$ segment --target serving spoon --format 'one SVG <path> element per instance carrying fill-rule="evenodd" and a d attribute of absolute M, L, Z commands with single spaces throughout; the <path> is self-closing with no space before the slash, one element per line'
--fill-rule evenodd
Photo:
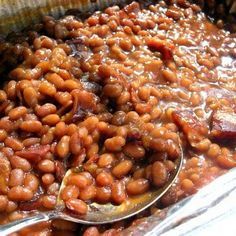
<path fill-rule="evenodd" d="M 130 197 L 120 205 L 114 205 L 110 203 L 104 204 L 92 203 L 88 205 L 88 213 L 84 216 L 76 215 L 66 212 L 63 201 L 58 197 L 57 201 L 57 206 L 55 210 L 34 213 L 32 212 L 33 215 L 13 222 L 0 227 L 0 235 L 5 236 L 20 230 L 24 228 L 38 223 L 47 221 L 55 219 L 61 219 L 82 224 L 97 225 L 111 223 L 118 221 L 123 220 L 139 213 L 147 208 L 162 197 L 173 184 L 175 181 L 179 173 L 182 166 L 183 160 L 183 152 L 180 147 L 180 156 L 176 159 L 175 163 L 176 165 L 175 169 L 170 176 L 168 182 L 161 188 L 157 189 L 153 189 L 141 195 L 133 197 Z M 65 186 L 65 181 L 72 173 L 81 172 L 81 168 L 72 168 L 67 171 L 63 179 L 59 192 L 58 196 L 59 196 L 61 191 Z"/>

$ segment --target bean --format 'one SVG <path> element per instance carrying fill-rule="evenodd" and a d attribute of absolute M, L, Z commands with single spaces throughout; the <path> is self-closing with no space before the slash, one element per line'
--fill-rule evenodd
<path fill-rule="evenodd" d="M 133 174 L 133 178 L 135 179 L 144 178 L 145 176 L 145 169 L 144 168 L 140 168 L 136 170 Z"/>
<path fill-rule="evenodd" d="M 177 82 L 177 77 L 175 73 L 170 70 L 162 70 L 162 75 L 164 78 L 165 79 L 170 82 L 173 83 Z"/>
<path fill-rule="evenodd" d="M 231 157 L 227 155 L 222 154 L 217 157 L 217 162 L 221 167 L 226 168 L 231 168 L 236 167 L 236 161 Z"/>
<path fill-rule="evenodd" d="M 52 174 L 48 173 L 50 174 L 45 174 L 42 176 L 42 180 L 43 184 L 48 185 L 52 184 L 55 180 L 55 178 Z"/>
<path fill-rule="evenodd" d="M 207 155 L 211 158 L 215 158 L 220 154 L 221 150 L 219 145 L 215 144 L 210 144 L 209 149 L 207 153 Z"/>
<path fill-rule="evenodd" d="M 4 142 L 4 141 L 7 137 L 7 133 L 4 129 L 0 129 L 0 142 Z"/>
<path fill-rule="evenodd" d="M 120 178 L 121 178 L 129 173 L 133 166 L 133 165 L 132 161 L 128 160 L 123 160 L 125 161 L 122 161 L 112 169 L 112 173 L 115 177 Z"/>
<path fill-rule="evenodd" d="M 56 205 L 56 200 L 57 200 L 56 196 L 50 195 L 46 196 L 43 196 L 42 200 L 42 204 L 45 208 L 49 209 L 53 209 Z"/>
<path fill-rule="evenodd" d="M 55 128 L 53 127 L 54 128 L 50 128 L 47 133 L 42 136 L 41 143 L 43 145 L 51 144 L 53 142 L 54 138 L 54 134 Z"/>
<path fill-rule="evenodd" d="M 25 159 L 18 156 L 11 156 L 10 159 L 11 164 L 13 168 L 17 168 L 21 169 L 26 172 L 30 170 L 31 170 L 31 164 Z"/>
<path fill-rule="evenodd" d="M 19 186 L 23 184 L 24 176 L 24 171 L 21 169 L 13 169 L 11 172 L 8 184 L 11 187 L 18 186 L 19 184 Z"/>
<path fill-rule="evenodd" d="M 77 174 L 75 175 L 73 175 L 69 177 L 67 184 L 74 185 L 75 185 L 80 189 L 81 189 L 85 188 L 91 184 L 91 180 L 87 178 L 86 177 L 85 175 Z"/>
<path fill-rule="evenodd" d="M 60 90 L 64 88 L 64 81 L 58 74 L 54 73 L 50 74 L 47 74 L 46 79 L 47 81 L 53 84 L 56 88 Z"/>
<path fill-rule="evenodd" d="M 38 101 L 38 97 L 37 93 L 33 87 L 26 87 L 23 92 L 24 99 L 28 106 L 33 107 L 35 107 L 37 105 Z"/>
<path fill-rule="evenodd" d="M 89 227 L 84 231 L 83 236 L 100 236 L 100 234 L 97 228 L 98 227 L 91 227 L 93 226 Z"/>
<path fill-rule="evenodd" d="M 92 143 L 94 144 L 91 144 L 89 148 L 87 150 L 87 155 L 88 159 L 92 158 L 97 155 L 98 151 L 99 151 L 99 147 L 97 143 Z"/>
<path fill-rule="evenodd" d="M 130 143 L 126 144 L 123 148 L 123 152 L 128 156 L 137 160 L 142 159 L 145 155 L 145 150 L 142 146 L 135 143 Z"/>
<path fill-rule="evenodd" d="M 130 51 L 131 50 L 133 46 L 130 40 L 128 39 L 122 39 L 120 42 L 120 46 L 123 50 L 128 51 Z"/>
<path fill-rule="evenodd" d="M 96 183 L 101 186 L 110 186 L 113 182 L 114 181 L 112 175 L 106 172 L 101 172 L 101 173 L 97 175 L 96 179 Z"/>
<path fill-rule="evenodd" d="M 60 120 L 60 117 L 56 114 L 52 114 L 45 116 L 42 120 L 43 123 L 48 125 L 53 126 L 57 124 Z"/>
<path fill-rule="evenodd" d="M 20 129 L 21 129 L 26 132 L 35 132 L 37 133 L 41 131 L 42 127 L 42 125 L 40 121 L 36 121 L 32 120 L 30 121 L 25 121 L 20 124 Z"/>
<path fill-rule="evenodd" d="M 8 201 L 7 196 L 3 195 L 0 195 L 0 212 L 4 212 L 6 210 L 8 203 Z"/>
<path fill-rule="evenodd" d="M 22 142 L 25 148 L 26 147 L 33 146 L 33 145 L 41 143 L 40 142 L 40 138 L 35 138 L 31 137 L 33 138 L 28 138 L 26 139 Z"/>
<path fill-rule="evenodd" d="M 14 126 L 12 121 L 11 121 L 6 117 L 2 118 L 0 120 L 0 129 L 4 129 L 7 133 L 8 131 L 8 133 L 13 131 L 14 130 Z"/>
<path fill-rule="evenodd" d="M 58 191 L 60 187 L 61 186 L 57 183 L 56 182 L 52 183 L 52 184 L 48 186 L 47 190 L 47 194 L 52 195 L 58 195 Z"/>
<path fill-rule="evenodd" d="M 50 103 L 45 103 L 44 105 L 40 106 L 39 105 L 35 107 L 35 111 L 37 115 L 37 116 L 42 117 L 44 117 L 48 115 L 56 113 L 57 110 L 56 106 Z"/>
<path fill-rule="evenodd" d="M 79 198 L 84 201 L 94 200 L 93 199 L 95 198 L 96 194 L 96 187 L 92 185 L 89 186 L 81 190 L 80 193 Z"/>
<path fill-rule="evenodd" d="M 24 186 L 29 189 L 33 192 L 36 192 L 38 190 L 39 184 L 39 179 L 37 178 L 35 174 L 28 173 L 25 175 L 24 182 Z"/>
<path fill-rule="evenodd" d="M 55 96 L 55 98 L 57 101 L 59 103 L 63 106 L 65 106 L 71 102 L 72 101 L 72 97 L 70 93 L 66 92 L 57 92 Z"/>
<path fill-rule="evenodd" d="M 67 186 L 62 190 L 61 195 L 61 199 L 65 201 L 69 200 L 70 199 L 74 199 L 78 198 L 78 197 L 80 193 L 79 188 L 77 186 L 73 185 L 69 185 Z"/>
<path fill-rule="evenodd" d="M 80 142 L 79 132 L 78 134 L 77 132 L 73 134 L 70 139 L 70 150 L 72 154 L 77 155 L 80 153 L 81 149 L 81 142 L 80 144 L 81 140 Z"/>
<path fill-rule="evenodd" d="M 17 211 L 10 213 L 8 216 L 9 221 L 16 221 L 22 219 L 24 216 L 24 214 Z"/>
<path fill-rule="evenodd" d="M 148 191 L 149 189 L 149 183 L 147 179 L 139 178 L 141 179 L 137 179 L 129 182 L 126 187 L 127 191 L 128 194 L 133 195 L 137 195 L 142 194 Z"/>
<path fill-rule="evenodd" d="M 59 122 L 58 124 L 57 122 L 55 129 L 54 134 L 58 137 L 60 138 L 65 135 L 67 131 L 67 127 L 65 123 L 66 122 Z"/>
<path fill-rule="evenodd" d="M 69 126 L 68 124 L 67 131 L 67 135 L 71 136 L 78 131 L 78 127 L 74 124 L 70 124 Z"/>
<path fill-rule="evenodd" d="M 84 215 L 86 214 L 88 209 L 87 204 L 83 201 L 79 199 L 70 199 L 66 201 L 66 207 L 70 210 L 77 214 Z"/>
<path fill-rule="evenodd" d="M 125 139 L 123 137 L 117 136 L 116 137 L 110 138 L 106 140 L 104 144 L 107 150 L 115 152 L 116 151 L 120 151 L 125 144 Z"/>
<path fill-rule="evenodd" d="M 69 152 L 69 147 L 70 137 L 65 135 L 65 137 L 64 135 L 58 143 L 56 147 L 56 150 L 58 157 L 62 158 L 66 158 L 64 157 L 68 156 Z"/>
<path fill-rule="evenodd" d="M 46 81 L 44 81 L 40 84 L 39 88 L 39 92 L 45 95 L 53 97 L 56 93 L 57 92 L 56 89 L 53 84 L 50 83 Z"/>
<path fill-rule="evenodd" d="M 20 107 L 17 107 L 11 110 L 8 114 L 9 118 L 12 120 L 16 120 L 24 116 L 27 112 L 27 111 L 26 107 L 22 106 L 18 106 Z"/>
<path fill-rule="evenodd" d="M 55 170 L 55 166 L 53 161 L 49 160 L 48 160 L 44 159 L 46 160 L 41 160 L 38 164 L 38 169 L 43 172 L 46 173 L 53 173 Z"/>
<path fill-rule="evenodd" d="M 8 82 L 6 87 L 6 91 L 5 89 L 7 95 L 9 99 L 15 99 L 16 95 L 16 83 L 17 85 L 16 81 L 12 80 Z"/>
<path fill-rule="evenodd" d="M 184 179 L 185 180 L 182 180 L 181 185 L 182 189 L 185 189 L 183 190 L 187 192 L 191 191 L 194 186 L 193 182 L 189 179 Z"/>
<path fill-rule="evenodd" d="M 104 204 L 109 202 L 111 198 L 111 189 L 106 187 L 97 187 L 96 195 L 95 200 L 100 203 Z"/>
<path fill-rule="evenodd" d="M 33 193 L 30 189 L 20 186 L 14 186 L 16 187 L 12 187 L 9 191 L 8 194 L 8 198 L 13 201 L 28 201 L 32 199 L 33 197 Z"/>
<path fill-rule="evenodd" d="M 77 89 L 81 88 L 81 85 L 75 80 L 69 79 L 71 80 L 66 80 L 64 83 L 64 89 L 68 91 L 72 91 L 73 89 Z"/>
<path fill-rule="evenodd" d="M 9 200 L 6 208 L 6 212 L 8 213 L 12 212 L 16 210 L 18 206 L 17 202 L 10 201 Z"/>
<path fill-rule="evenodd" d="M 119 205 L 120 204 L 125 201 L 126 197 L 125 188 L 124 184 L 121 182 L 117 182 L 119 181 L 115 182 L 112 186 L 111 191 L 112 191 L 111 196 L 113 202 Z"/>
<path fill-rule="evenodd" d="M 7 95 L 5 91 L 4 90 L 0 90 L 0 101 L 1 103 L 7 100 Z"/>
<path fill-rule="evenodd" d="M 115 159 L 114 155 L 111 153 L 105 153 L 101 155 L 98 161 L 98 163 L 99 167 L 104 168 L 102 167 L 107 167 L 109 168 L 111 166 Z"/>
<path fill-rule="evenodd" d="M 149 87 L 141 87 L 140 89 L 139 87 L 138 94 L 140 98 L 141 99 L 145 101 L 148 101 L 150 97 L 150 92 L 151 92 Z"/>
<path fill-rule="evenodd" d="M 168 178 L 168 173 L 165 166 L 162 162 L 157 161 L 153 163 L 151 171 L 152 181 L 153 184 L 158 187 L 161 187 L 167 182 Z"/>
<path fill-rule="evenodd" d="M 89 172 L 85 171 L 81 172 L 80 171 L 80 175 L 84 176 L 87 180 L 88 181 L 88 185 L 90 185 L 94 182 L 94 178 L 93 177 Z"/>
<path fill-rule="evenodd" d="M 103 91 L 103 92 L 105 96 L 115 98 L 120 96 L 122 92 L 123 89 L 121 85 L 117 84 L 108 84 L 104 86 Z"/>
<path fill-rule="evenodd" d="M 4 142 L 6 146 L 10 147 L 11 148 L 15 151 L 19 151 L 22 150 L 24 146 L 23 145 L 20 141 L 15 138 L 11 137 L 8 136 L 5 140 Z"/>

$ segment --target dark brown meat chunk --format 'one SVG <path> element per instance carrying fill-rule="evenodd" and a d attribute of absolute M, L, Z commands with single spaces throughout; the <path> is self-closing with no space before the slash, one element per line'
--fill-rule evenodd
<path fill-rule="evenodd" d="M 47 153 L 49 152 L 50 148 L 50 146 L 48 145 L 43 145 L 39 146 L 33 147 L 20 151 L 16 151 L 18 152 L 14 153 L 18 156 L 22 157 L 28 160 L 33 162 L 37 162 L 44 158 Z"/>
<path fill-rule="evenodd" d="M 235 112 L 231 112 L 218 110 L 219 111 L 214 112 L 212 116 L 212 121 L 211 126 L 212 128 L 211 133 L 212 137 L 218 140 L 225 141 L 230 141 L 230 139 L 235 138 L 236 138 L 236 114 Z"/>
<path fill-rule="evenodd" d="M 55 171 L 56 179 L 61 182 L 63 179 L 65 175 L 66 171 L 65 167 L 63 163 L 59 161 L 55 161 Z"/>

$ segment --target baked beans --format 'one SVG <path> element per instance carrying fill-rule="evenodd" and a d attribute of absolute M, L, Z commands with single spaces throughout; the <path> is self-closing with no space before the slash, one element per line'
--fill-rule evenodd
<path fill-rule="evenodd" d="M 175 0 L 144 4 L 133 2 L 123 8 L 116 6 L 108 8 L 102 12 L 97 12 L 83 20 L 70 14 L 57 20 L 52 17 L 44 17 L 43 21 L 30 30 L 9 37 L 8 41 L 0 40 L 0 75 L 11 78 L 3 84 L 0 95 L 0 223 L 2 224 L 25 217 L 30 210 L 43 210 L 55 209 L 58 195 L 65 202 L 65 211 L 74 215 L 86 215 L 89 203 L 96 202 L 102 204 L 110 203 L 120 205 L 129 198 L 164 186 L 175 169 L 175 161 L 180 155 L 179 145 L 185 152 L 185 160 L 175 185 L 163 196 L 159 202 L 137 218 L 156 212 L 195 192 L 210 181 L 236 165 L 235 141 L 236 133 L 236 94 L 234 89 L 236 72 L 235 57 L 235 36 L 222 28 L 222 21 L 215 24 L 209 21 L 198 6 L 185 0 Z M 114 235 L 131 224 L 127 222 L 119 222 L 112 226 L 84 227 L 77 229 L 77 224 L 61 221 L 56 221 L 51 224 L 47 223 L 40 228 L 26 229 L 15 236 L 37 234 L 76 235 L 80 229 L 84 236 Z M 81 172 L 71 174 L 65 181 L 65 186 L 59 194 L 60 185 L 65 174 L 72 167 L 80 167 Z"/>

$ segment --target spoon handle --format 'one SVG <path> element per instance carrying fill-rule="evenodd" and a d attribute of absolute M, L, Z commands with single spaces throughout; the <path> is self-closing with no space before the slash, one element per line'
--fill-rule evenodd
<path fill-rule="evenodd" d="M 54 211 L 50 211 L 46 212 L 42 212 L 30 217 L 21 219 L 5 225 L 1 226 L 0 227 L 0 235 L 2 236 L 6 236 L 8 235 L 24 228 L 38 223 L 47 221 L 52 219 L 56 217 L 56 215 Z"/>

